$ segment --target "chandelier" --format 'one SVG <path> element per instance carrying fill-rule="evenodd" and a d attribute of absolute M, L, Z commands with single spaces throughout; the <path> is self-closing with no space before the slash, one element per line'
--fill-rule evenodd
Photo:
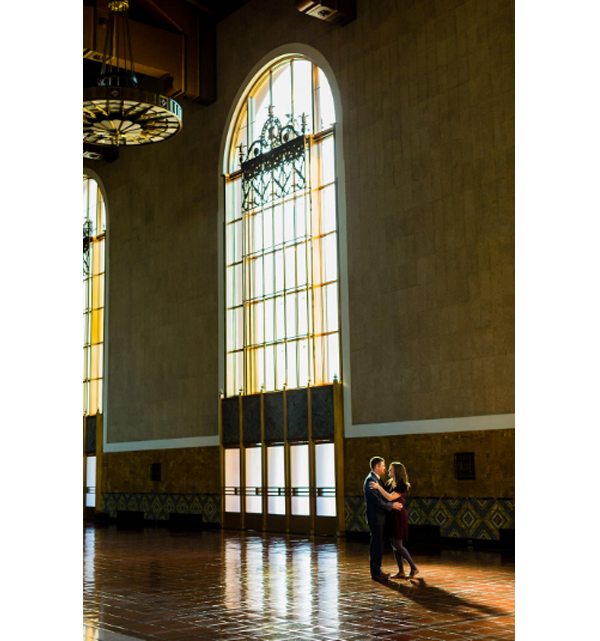
<path fill-rule="evenodd" d="M 129 7 L 129 0 L 109 1 L 109 20 L 102 60 L 102 65 L 97 87 L 85 88 L 83 94 L 83 139 L 85 143 L 113 146 L 132 146 L 160 142 L 178 133 L 182 127 L 182 110 L 180 105 L 169 97 L 140 89 L 135 75 L 127 12 Z"/>

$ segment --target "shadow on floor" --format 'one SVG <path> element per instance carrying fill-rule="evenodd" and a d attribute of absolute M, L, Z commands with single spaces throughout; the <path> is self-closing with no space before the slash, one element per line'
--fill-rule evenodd
<path fill-rule="evenodd" d="M 420 578 L 404 582 L 387 581 L 381 584 L 386 588 L 397 591 L 408 599 L 429 610 L 438 613 L 450 613 L 462 618 L 469 619 L 478 618 L 486 616 L 507 616 L 507 612 L 499 608 L 469 601 L 443 589 L 427 584 L 424 579 Z"/>

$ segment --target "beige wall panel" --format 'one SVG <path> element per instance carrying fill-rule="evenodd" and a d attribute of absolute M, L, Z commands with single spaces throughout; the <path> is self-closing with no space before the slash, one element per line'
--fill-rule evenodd
<path fill-rule="evenodd" d="M 154 493 L 177 494 L 220 494 L 220 447 L 202 447 L 147 451 L 103 454 L 102 464 L 103 484 L 102 491 L 106 493 Z M 151 481 L 151 467 L 152 463 L 161 463 L 161 482 Z"/>
<path fill-rule="evenodd" d="M 406 467 L 411 484 L 410 495 L 419 497 L 496 498 L 515 499 L 515 430 L 498 430 L 381 437 L 344 439 L 345 495 L 363 495 L 362 483 L 369 472 L 369 461 L 372 456 L 382 456 L 388 465 L 393 461 L 401 461 Z M 472 480 L 456 480 L 454 472 L 454 453 L 474 452 L 476 478 Z"/>

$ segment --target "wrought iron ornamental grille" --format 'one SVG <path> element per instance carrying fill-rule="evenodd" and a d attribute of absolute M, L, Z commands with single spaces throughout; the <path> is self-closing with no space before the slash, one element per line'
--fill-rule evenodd
<path fill-rule="evenodd" d="M 306 117 L 303 113 L 301 131 L 297 131 L 291 121 L 282 129 L 279 119 L 273 115 L 273 106 L 269 107 L 269 118 L 263 127 L 260 138 L 251 145 L 247 157 L 243 158 L 243 145 L 240 146 L 240 162 L 242 170 L 242 211 L 247 213 L 299 191 L 305 190 L 307 186 L 306 165 L 306 155 L 309 139 L 304 134 L 306 128 L 305 121 Z"/>

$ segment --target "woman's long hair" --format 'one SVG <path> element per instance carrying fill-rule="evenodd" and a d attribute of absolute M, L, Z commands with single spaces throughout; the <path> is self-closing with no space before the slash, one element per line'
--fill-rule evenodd
<path fill-rule="evenodd" d="M 406 485 L 407 490 L 411 487 L 408 479 L 408 475 L 405 467 L 402 463 L 394 461 L 390 465 L 390 479 L 388 480 L 388 484 L 393 491 L 399 483 L 402 482 Z"/>

